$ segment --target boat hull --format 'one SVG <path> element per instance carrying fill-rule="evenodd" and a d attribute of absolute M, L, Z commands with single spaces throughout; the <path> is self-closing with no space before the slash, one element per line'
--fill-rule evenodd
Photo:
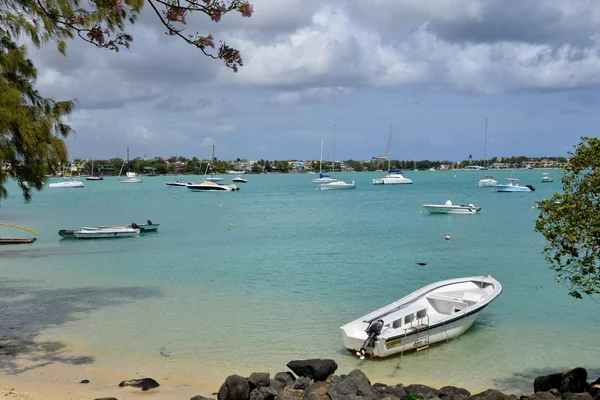
<path fill-rule="evenodd" d="M 480 181 L 479 179 L 478 186 L 481 187 L 492 187 L 497 186 L 498 182 L 496 180 L 492 179 L 481 179 Z"/>
<path fill-rule="evenodd" d="M 481 209 L 481 207 L 469 206 L 455 206 L 433 205 L 422 205 L 429 213 L 434 214 L 474 214 L 478 213 Z"/>
<path fill-rule="evenodd" d="M 449 340 L 457 337 L 469 329 L 474 323 L 480 315 L 481 309 L 476 312 L 461 317 L 433 328 L 430 328 L 428 333 L 426 328 L 411 333 L 405 336 L 401 334 L 399 337 L 388 340 L 378 340 L 373 348 L 367 355 L 373 358 L 383 358 L 414 350 L 421 347 Z M 347 336 L 342 330 L 344 346 L 349 352 L 355 355 L 360 349 L 365 339 L 361 339 Z"/>
<path fill-rule="evenodd" d="M 320 178 L 312 179 L 312 182 L 315 183 L 329 183 L 337 181 L 337 180 L 333 178 L 323 177 L 325 178 Z"/>
<path fill-rule="evenodd" d="M 138 178 L 126 178 L 128 179 L 119 180 L 119 183 L 142 183 L 142 179 Z"/>
<path fill-rule="evenodd" d="M 335 181 L 337 182 L 333 182 L 324 184 L 320 184 L 320 190 L 342 190 L 355 189 L 356 186 L 354 181 L 351 182 L 353 183 L 347 183 L 339 181 Z"/>
<path fill-rule="evenodd" d="M 531 189 L 525 186 L 521 186 L 503 185 L 497 185 L 496 187 L 496 191 L 499 192 L 531 192 Z"/>
<path fill-rule="evenodd" d="M 66 182 L 61 182 L 49 183 L 49 187 L 52 188 L 80 188 L 84 187 L 84 183 L 80 181 L 64 181 Z"/>
<path fill-rule="evenodd" d="M 144 224 L 140 224 L 136 226 L 138 227 L 136 228 L 140 230 L 140 233 L 151 232 L 155 232 L 157 231 L 160 224 L 154 224 L 150 225 Z M 132 229 L 132 225 L 130 224 L 126 224 L 128 225 L 122 225 L 104 226 L 100 226 L 97 228 L 104 229 Z"/>
<path fill-rule="evenodd" d="M 86 177 L 86 180 L 91 181 L 96 181 L 103 180 L 103 177 L 93 176 L 90 176 Z"/>
<path fill-rule="evenodd" d="M 378 185 L 385 185 L 406 184 L 412 184 L 413 182 L 412 180 L 403 176 L 385 176 L 387 177 L 373 179 L 373 184 Z"/>
<path fill-rule="evenodd" d="M 73 232 L 73 236 L 79 239 L 100 239 L 113 238 L 130 237 L 139 235 L 140 231 L 139 229 L 81 229 L 83 230 Z"/>

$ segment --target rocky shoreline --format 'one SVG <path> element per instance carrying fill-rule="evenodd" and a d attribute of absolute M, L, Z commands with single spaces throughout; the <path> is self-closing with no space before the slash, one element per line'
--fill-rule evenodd
<path fill-rule="evenodd" d="M 471 394 L 467 389 L 450 386 L 445 386 L 439 389 L 420 384 L 405 384 L 388 385 L 380 383 L 372 383 L 361 370 L 356 369 L 345 375 L 334 375 L 338 367 L 333 359 L 311 359 L 309 360 L 295 360 L 288 363 L 287 367 L 292 371 L 278 372 L 273 377 L 267 372 L 256 372 L 247 377 L 236 375 L 229 375 L 216 394 L 216 400 L 559 400 L 600 400 L 600 378 L 593 382 L 587 382 L 588 374 L 586 369 L 580 367 L 549 375 L 537 376 L 532 384 L 533 394 L 518 397 L 513 394 L 506 394 L 494 389 L 490 389 L 476 394 Z M 118 387 L 129 386 L 140 388 L 144 392 L 160 386 L 152 377 L 121 382 Z M 189 400 L 215 400 L 198 395 Z M 119 400 L 114 397 L 95 398 L 95 400 Z"/>

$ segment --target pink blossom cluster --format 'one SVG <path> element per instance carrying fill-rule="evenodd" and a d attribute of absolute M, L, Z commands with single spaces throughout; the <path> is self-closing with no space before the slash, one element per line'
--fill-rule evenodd
<path fill-rule="evenodd" d="M 215 48 L 214 41 L 212 34 L 207 35 L 209 36 L 204 37 L 200 37 L 198 40 L 198 46 L 202 48 L 208 47 Z"/>
<path fill-rule="evenodd" d="M 167 19 L 171 21 L 175 21 L 179 22 L 183 24 L 186 24 L 186 9 L 175 6 L 171 6 L 168 10 L 167 15 Z"/>
<path fill-rule="evenodd" d="M 210 10 L 211 21 L 219 22 L 220 21 L 222 16 L 227 10 L 227 9 L 224 4 L 220 4 L 213 6 Z"/>
<path fill-rule="evenodd" d="M 252 5 L 247 1 L 244 3 L 242 3 L 239 9 L 239 10 L 242 14 L 242 16 L 246 17 L 250 17 L 253 13 L 253 5 Z"/>

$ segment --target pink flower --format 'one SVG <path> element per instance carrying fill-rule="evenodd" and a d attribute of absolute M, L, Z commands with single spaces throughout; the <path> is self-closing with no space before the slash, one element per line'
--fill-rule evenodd
<path fill-rule="evenodd" d="M 253 13 L 253 5 L 252 5 L 247 1 L 241 5 L 240 10 L 242 14 L 242 16 L 246 17 L 250 17 Z"/>
<path fill-rule="evenodd" d="M 182 23 L 182 24 L 186 24 L 186 10 L 182 8 L 176 7 L 170 7 L 167 13 L 167 19 L 172 21 L 176 21 Z"/>
<path fill-rule="evenodd" d="M 211 0 L 202 0 L 206 5 L 210 5 L 209 4 Z"/>
<path fill-rule="evenodd" d="M 214 49 L 215 47 L 212 34 L 209 34 L 209 35 L 203 38 L 204 45 L 210 47 Z"/>
<path fill-rule="evenodd" d="M 234 64 L 232 67 L 232 68 L 235 74 L 236 73 L 238 72 L 238 68 L 237 65 Z"/>

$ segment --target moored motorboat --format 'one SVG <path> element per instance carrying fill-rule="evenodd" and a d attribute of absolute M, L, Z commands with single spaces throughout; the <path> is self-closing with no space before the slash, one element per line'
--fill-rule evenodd
<path fill-rule="evenodd" d="M 541 181 L 543 183 L 548 183 L 553 182 L 553 180 L 549 175 L 549 173 L 545 172 L 544 172 L 542 176 Z"/>
<path fill-rule="evenodd" d="M 50 183 L 48 184 L 50 188 L 80 188 L 84 187 L 84 183 L 82 182 L 83 181 L 66 179 L 62 181 Z"/>
<path fill-rule="evenodd" d="M 486 174 L 484 174 L 483 178 L 478 181 L 478 186 L 481 187 L 486 187 L 495 186 L 499 183 L 493 178 L 493 176 Z"/>
<path fill-rule="evenodd" d="M 502 292 L 502 285 L 495 279 L 488 275 L 440 281 L 426 286 L 394 302 L 344 325 L 341 328 L 344 347 L 353 354 L 362 358 L 367 357 L 381 358 L 411 350 L 422 350 L 434 343 L 454 338 L 465 332 L 476 320 L 482 310 Z"/>
<path fill-rule="evenodd" d="M 182 182 L 178 180 L 174 181 L 176 182 L 167 182 L 166 184 L 167 186 L 184 187 L 188 185 L 193 184 L 192 182 Z"/>
<path fill-rule="evenodd" d="M 234 182 L 241 183 L 245 183 L 249 182 L 245 179 L 239 176 L 237 176 L 231 180 Z"/>
<path fill-rule="evenodd" d="M 481 209 L 481 207 L 478 207 L 472 204 L 464 205 L 456 205 L 451 202 L 453 201 L 447 200 L 444 205 L 428 204 L 424 204 L 423 206 L 429 213 L 436 214 L 474 214 L 478 213 Z"/>
<path fill-rule="evenodd" d="M 381 185 L 402 184 L 411 184 L 413 183 L 412 179 L 406 177 L 401 171 L 389 170 L 387 175 L 382 178 L 375 178 L 372 180 L 374 185 Z"/>
<path fill-rule="evenodd" d="M 240 189 L 236 185 L 232 184 L 222 184 L 207 180 L 199 184 L 190 184 L 186 186 L 193 191 L 235 191 Z"/>
<path fill-rule="evenodd" d="M 326 183 L 321 183 L 320 186 L 320 190 L 336 190 L 351 189 L 355 189 L 356 186 L 354 181 L 350 182 L 352 183 L 347 183 L 343 181 L 339 181 L 337 180 L 332 182 Z"/>
<path fill-rule="evenodd" d="M 496 185 L 496 192 L 531 192 L 536 190 L 530 185 L 522 186 L 518 184 L 519 179 L 513 178 L 507 178 L 507 183 L 503 185 Z"/>
<path fill-rule="evenodd" d="M 139 229 L 141 233 L 153 232 L 157 231 L 160 224 L 156 224 L 149 220 L 148 220 L 146 224 L 140 224 L 134 223 L 130 224 L 118 225 L 100 226 L 97 228 L 104 229 L 124 229 L 128 228 Z"/>
<path fill-rule="evenodd" d="M 112 238 L 129 237 L 139 235 L 141 229 L 135 229 L 130 227 L 126 228 L 102 228 L 82 227 L 78 230 L 59 230 L 59 236 L 66 237 L 72 236 L 78 239 L 91 239 Z"/>

